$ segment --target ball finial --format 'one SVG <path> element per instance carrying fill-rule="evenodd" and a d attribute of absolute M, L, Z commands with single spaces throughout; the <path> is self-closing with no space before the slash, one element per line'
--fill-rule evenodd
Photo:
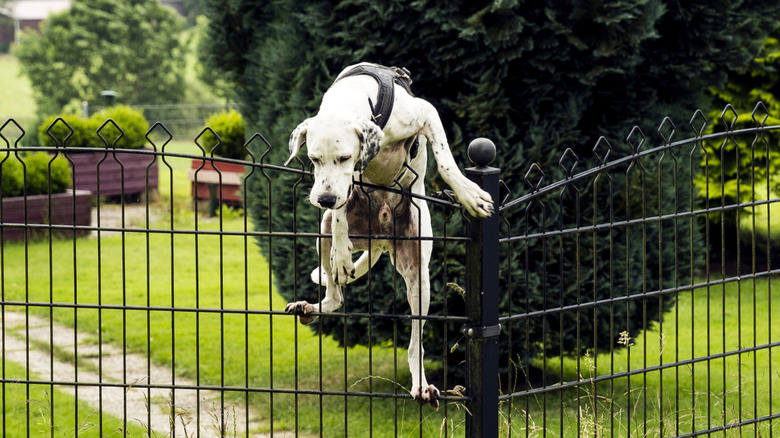
<path fill-rule="evenodd" d="M 483 137 L 475 139 L 468 145 L 468 156 L 472 163 L 478 167 L 485 167 L 492 163 L 496 156 L 496 146 L 491 140 Z"/>

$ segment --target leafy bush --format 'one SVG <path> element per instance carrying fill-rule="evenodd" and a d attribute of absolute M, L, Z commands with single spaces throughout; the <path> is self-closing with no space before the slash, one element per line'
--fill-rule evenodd
<path fill-rule="evenodd" d="M 70 167 L 66 158 L 60 155 L 55 157 L 43 152 L 31 153 L 21 157 L 22 162 L 14 156 L 9 156 L 2 164 L 2 196 L 7 197 L 24 195 L 26 185 L 26 194 L 30 196 L 50 193 L 63 193 L 71 184 L 71 178 Z"/>
<path fill-rule="evenodd" d="M 706 152 L 701 161 L 701 167 L 705 169 L 705 173 L 697 175 L 695 181 L 701 196 L 719 204 L 722 195 L 726 204 L 749 201 L 753 196 L 766 199 L 767 182 L 772 193 L 780 193 L 780 179 L 777 175 L 780 170 L 780 135 L 776 132 L 765 132 L 763 141 L 759 141 L 753 146 L 753 137 L 738 136 L 728 141 L 704 142 L 703 147 Z M 735 130 L 756 127 L 747 110 L 741 114 L 734 125 Z M 780 124 L 780 119 L 768 116 L 765 125 L 770 126 Z M 716 122 L 720 114 L 715 112 L 709 117 Z M 762 195 L 755 191 L 763 189 Z M 710 129 L 711 134 L 715 129 Z"/>
<path fill-rule="evenodd" d="M 109 119 L 113 120 L 116 124 L 123 132 L 122 138 L 116 144 L 116 148 L 129 149 L 136 149 L 143 148 L 146 143 L 145 136 L 150 127 L 148 122 L 143 115 L 142 111 L 133 109 L 124 105 L 118 105 L 103 110 L 91 116 L 90 120 L 97 125 L 97 129 Z M 109 122 L 99 132 L 111 147 L 120 133 L 113 124 Z M 101 139 L 100 143 L 102 146 L 103 142 Z"/>
<path fill-rule="evenodd" d="M 133 149 L 142 148 L 146 143 L 145 135 L 149 128 L 149 123 L 144 117 L 142 112 L 123 105 L 119 105 L 99 112 L 88 118 L 72 115 L 52 116 L 45 120 L 38 128 L 39 138 L 43 146 L 90 147 L 101 148 L 114 146 L 114 142 L 121 133 L 122 137 L 116 143 L 116 148 L 127 149 Z M 70 131 L 63 121 L 69 125 L 73 132 L 71 136 L 65 140 Z M 98 134 L 98 129 L 105 140 L 101 140 Z M 112 122 L 104 123 L 109 119 L 114 120 L 116 127 Z M 58 117 L 62 117 L 62 121 L 57 121 Z M 53 139 L 49 134 L 53 135 L 57 140 Z M 120 128 L 122 132 L 118 131 L 116 126 Z"/>
<path fill-rule="evenodd" d="M 44 120 L 38 128 L 39 139 L 42 146 L 88 147 L 96 147 L 100 141 L 95 132 L 99 126 L 94 120 L 72 115 L 63 115 L 61 116 L 52 116 Z M 63 119 L 58 121 L 59 118 Z"/>
<path fill-rule="evenodd" d="M 203 146 L 207 153 L 212 153 L 225 158 L 238 159 L 242 159 L 246 157 L 247 151 L 244 145 L 245 139 L 246 124 L 241 114 L 232 109 L 208 117 L 205 122 L 206 126 L 211 128 L 221 140 L 221 144 L 210 130 L 205 130 L 198 141 Z"/>
<path fill-rule="evenodd" d="M 719 204 L 721 195 L 728 204 L 750 200 L 755 196 L 757 200 L 769 199 L 780 194 L 780 135 L 775 131 L 766 131 L 754 145 L 752 137 L 736 136 L 735 141 L 707 143 L 703 145 L 707 155 L 700 163 L 707 173 L 698 177 L 696 181 L 701 196 Z M 776 95 L 780 89 L 780 27 L 774 31 L 773 36 L 766 39 L 761 50 L 746 68 L 738 74 L 731 75 L 726 86 L 710 90 L 722 106 L 732 104 L 734 111 L 729 110 L 710 113 L 707 133 L 724 130 L 726 124 L 733 124 L 733 129 L 753 128 L 757 125 L 772 126 L 780 124 L 780 96 Z M 719 222 L 720 213 L 710 218 Z M 745 213 L 753 209 L 743 209 Z M 764 106 L 758 105 L 759 100 Z"/>
<path fill-rule="evenodd" d="M 0 163 L 0 196 L 5 197 L 19 196 L 22 192 L 23 188 L 23 169 L 20 161 L 16 159 L 15 155 L 9 155 L 8 158 Z"/>

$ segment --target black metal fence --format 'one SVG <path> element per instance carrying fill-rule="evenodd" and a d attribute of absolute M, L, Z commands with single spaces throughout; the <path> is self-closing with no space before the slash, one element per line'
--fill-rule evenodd
<path fill-rule="evenodd" d="M 462 214 L 446 193 L 412 198 L 431 206 L 435 230 L 433 243 L 431 315 L 410 317 L 402 279 L 381 263 L 362 280 L 346 287 L 344 307 L 305 328 L 283 310 L 290 298 L 303 296 L 318 238 L 319 211 L 305 203 L 311 172 L 269 164 L 270 145 L 258 134 L 248 140 L 249 160 L 229 160 L 205 154 L 196 142 L 177 142 L 163 124 L 155 124 L 147 135 L 149 149 L 118 152 L 107 139 L 98 149 L 20 146 L 21 129 L 11 120 L 1 128 L 2 194 L 21 189 L 21 197 L 4 196 L 0 214 L 0 292 L 2 436 L 573 436 L 697 436 L 710 434 L 772 436 L 780 415 L 780 402 L 772 393 L 777 384 L 778 324 L 772 324 L 780 239 L 777 154 L 779 126 L 768 126 L 766 110 L 760 103 L 749 117 L 739 117 L 730 106 L 713 123 L 698 110 L 689 123 L 692 136 L 677 141 L 678 129 L 668 118 L 659 126 L 657 146 L 636 127 L 620 145 L 599 138 L 588 158 L 569 149 L 562 154 L 558 169 L 529 168 L 522 188 L 483 157 L 465 173 L 493 195 L 500 213 L 482 221 Z M 417 405 L 410 394 L 405 345 L 412 322 L 426 320 L 424 339 L 429 380 L 442 391 L 440 409 Z M 251 197 L 273 198 L 296 197 L 289 226 L 279 228 L 272 210 L 253 211 Z M 99 196 L 116 176 L 120 188 L 131 187 L 129 168 L 146 183 L 145 193 Z M 238 182 L 259 179 L 250 189 L 227 186 L 235 179 L 221 163 L 239 164 L 245 169 Z M 78 153 L 99 154 L 91 178 L 76 171 Z M 63 162 L 75 189 L 58 195 L 53 182 Z M 30 191 L 40 167 L 45 175 L 41 195 Z M 91 195 L 77 189 L 85 177 L 94 179 Z M 215 208 L 198 211 L 197 200 L 210 199 Z M 291 248 L 292 259 L 280 259 L 278 248 Z M 291 289 L 280 286 L 280 275 L 290 275 Z M 12 173 L 21 174 L 22 187 L 13 187 Z M 34 152 L 49 154 L 36 165 Z M 507 190 L 528 192 L 513 199 Z M 491 148 L 484 139 L 471 146 Z"/>

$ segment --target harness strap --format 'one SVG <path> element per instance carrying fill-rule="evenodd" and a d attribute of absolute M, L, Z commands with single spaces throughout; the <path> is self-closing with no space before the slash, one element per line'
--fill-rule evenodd
<path fill-rule="evenodd" d="M 372 114 L 373 121 L 383 130 L 391 115 L 394 104 L 394 84 L 398 84 L 413 97 L 414 95 L 411 90 L 412 80 L 409 75 L 409 71 L 405 68 L 391 67 L 387 67 L 375 64 L 364 64 L 355 67 L 337 77 L 336 81 L 347 77 L 359 75 L 367 75 L 373 77 L 377 82 L 379 87 L 375 104 L 370 97 L 368 101 Z"/>

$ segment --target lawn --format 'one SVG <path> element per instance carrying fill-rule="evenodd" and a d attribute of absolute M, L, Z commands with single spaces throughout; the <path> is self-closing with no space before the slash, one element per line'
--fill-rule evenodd
<path fill-rule="evenodd" d="M 9 118 L 13 118 L 26 130 L 33 130 L 37 129 L 36 123 L 35 104 L 32 90 L 28 79 L 20 74 L 20 67 L 18 59 L 14 56 L 10 54 L 0 54 L 0 98 L 0 124 L 4 123 Z"/>
<path fill-rule="evenodd" d="M 103 436 L 96 424 L 99 414 L 94 408 L 84 403 L 78 403 L 80 423 L 74 422 L 76 405 L 72 396 L 48 385 L 27 385 L 20 383 L 11 383 L 2 386 L 2 399 L 0 405 L 4 413 L 0 431 L 7 437 L 38 436 L 49 436 L 53 432 L 53 436 L 75 436 L 78 429 L 78 436 L 84 437 L 143 436 L 144 429 L 138 424 L 128 422 L 126 431 L 123 427 L 123 419 L 103 415 Z M 7 375 L 25 376 L 26 372 L 23 367 L 13 362 L 4 362 L 4 370 Z M 32 380 L 40 377 L 32 375 Z"/>
<path fill-rule="evenodd" d="M 740 421 L 780 412 L 780 397 L 773 396 L 771 389 L 780 387 L 780 351 L 777 347 L 751 348 L 780 341 L 780 324 L 772 322 L 780 312 L 780 280 L 775 278 L 741 281 L 696 289 L 691 293 L 680 293 L 676 308 L 664 315 L 663 322 L 636 339 L 615 340 L 629 346 L 593 357 L 547 359 L 547 371 L 568 381 L 618 374 L 616 378 L 593 384 L 584 384 L 578 389 L 559 390 L 515 400 L 508 415 L 519 435 L 523 437 L 526 424 L 538 433 L 545 426 L 551 436 L 574 436 L 579 428 L 582 435 L 639 436 L 667 436 L 726 426 Z M 780 432 L 780 423 L 776 420 L 729 431 L 725 436 L 768 436 L 770 428 L 775 434 Z M 628 377 L 619 375 L 630 370 L 647 370 Z M 678 367 L 658 368 L 675 362 L 685 362 Z M 742 353 L 721 355 L 741 349 Z M 717 358 L 703 361 L 710 354 Z"/>

